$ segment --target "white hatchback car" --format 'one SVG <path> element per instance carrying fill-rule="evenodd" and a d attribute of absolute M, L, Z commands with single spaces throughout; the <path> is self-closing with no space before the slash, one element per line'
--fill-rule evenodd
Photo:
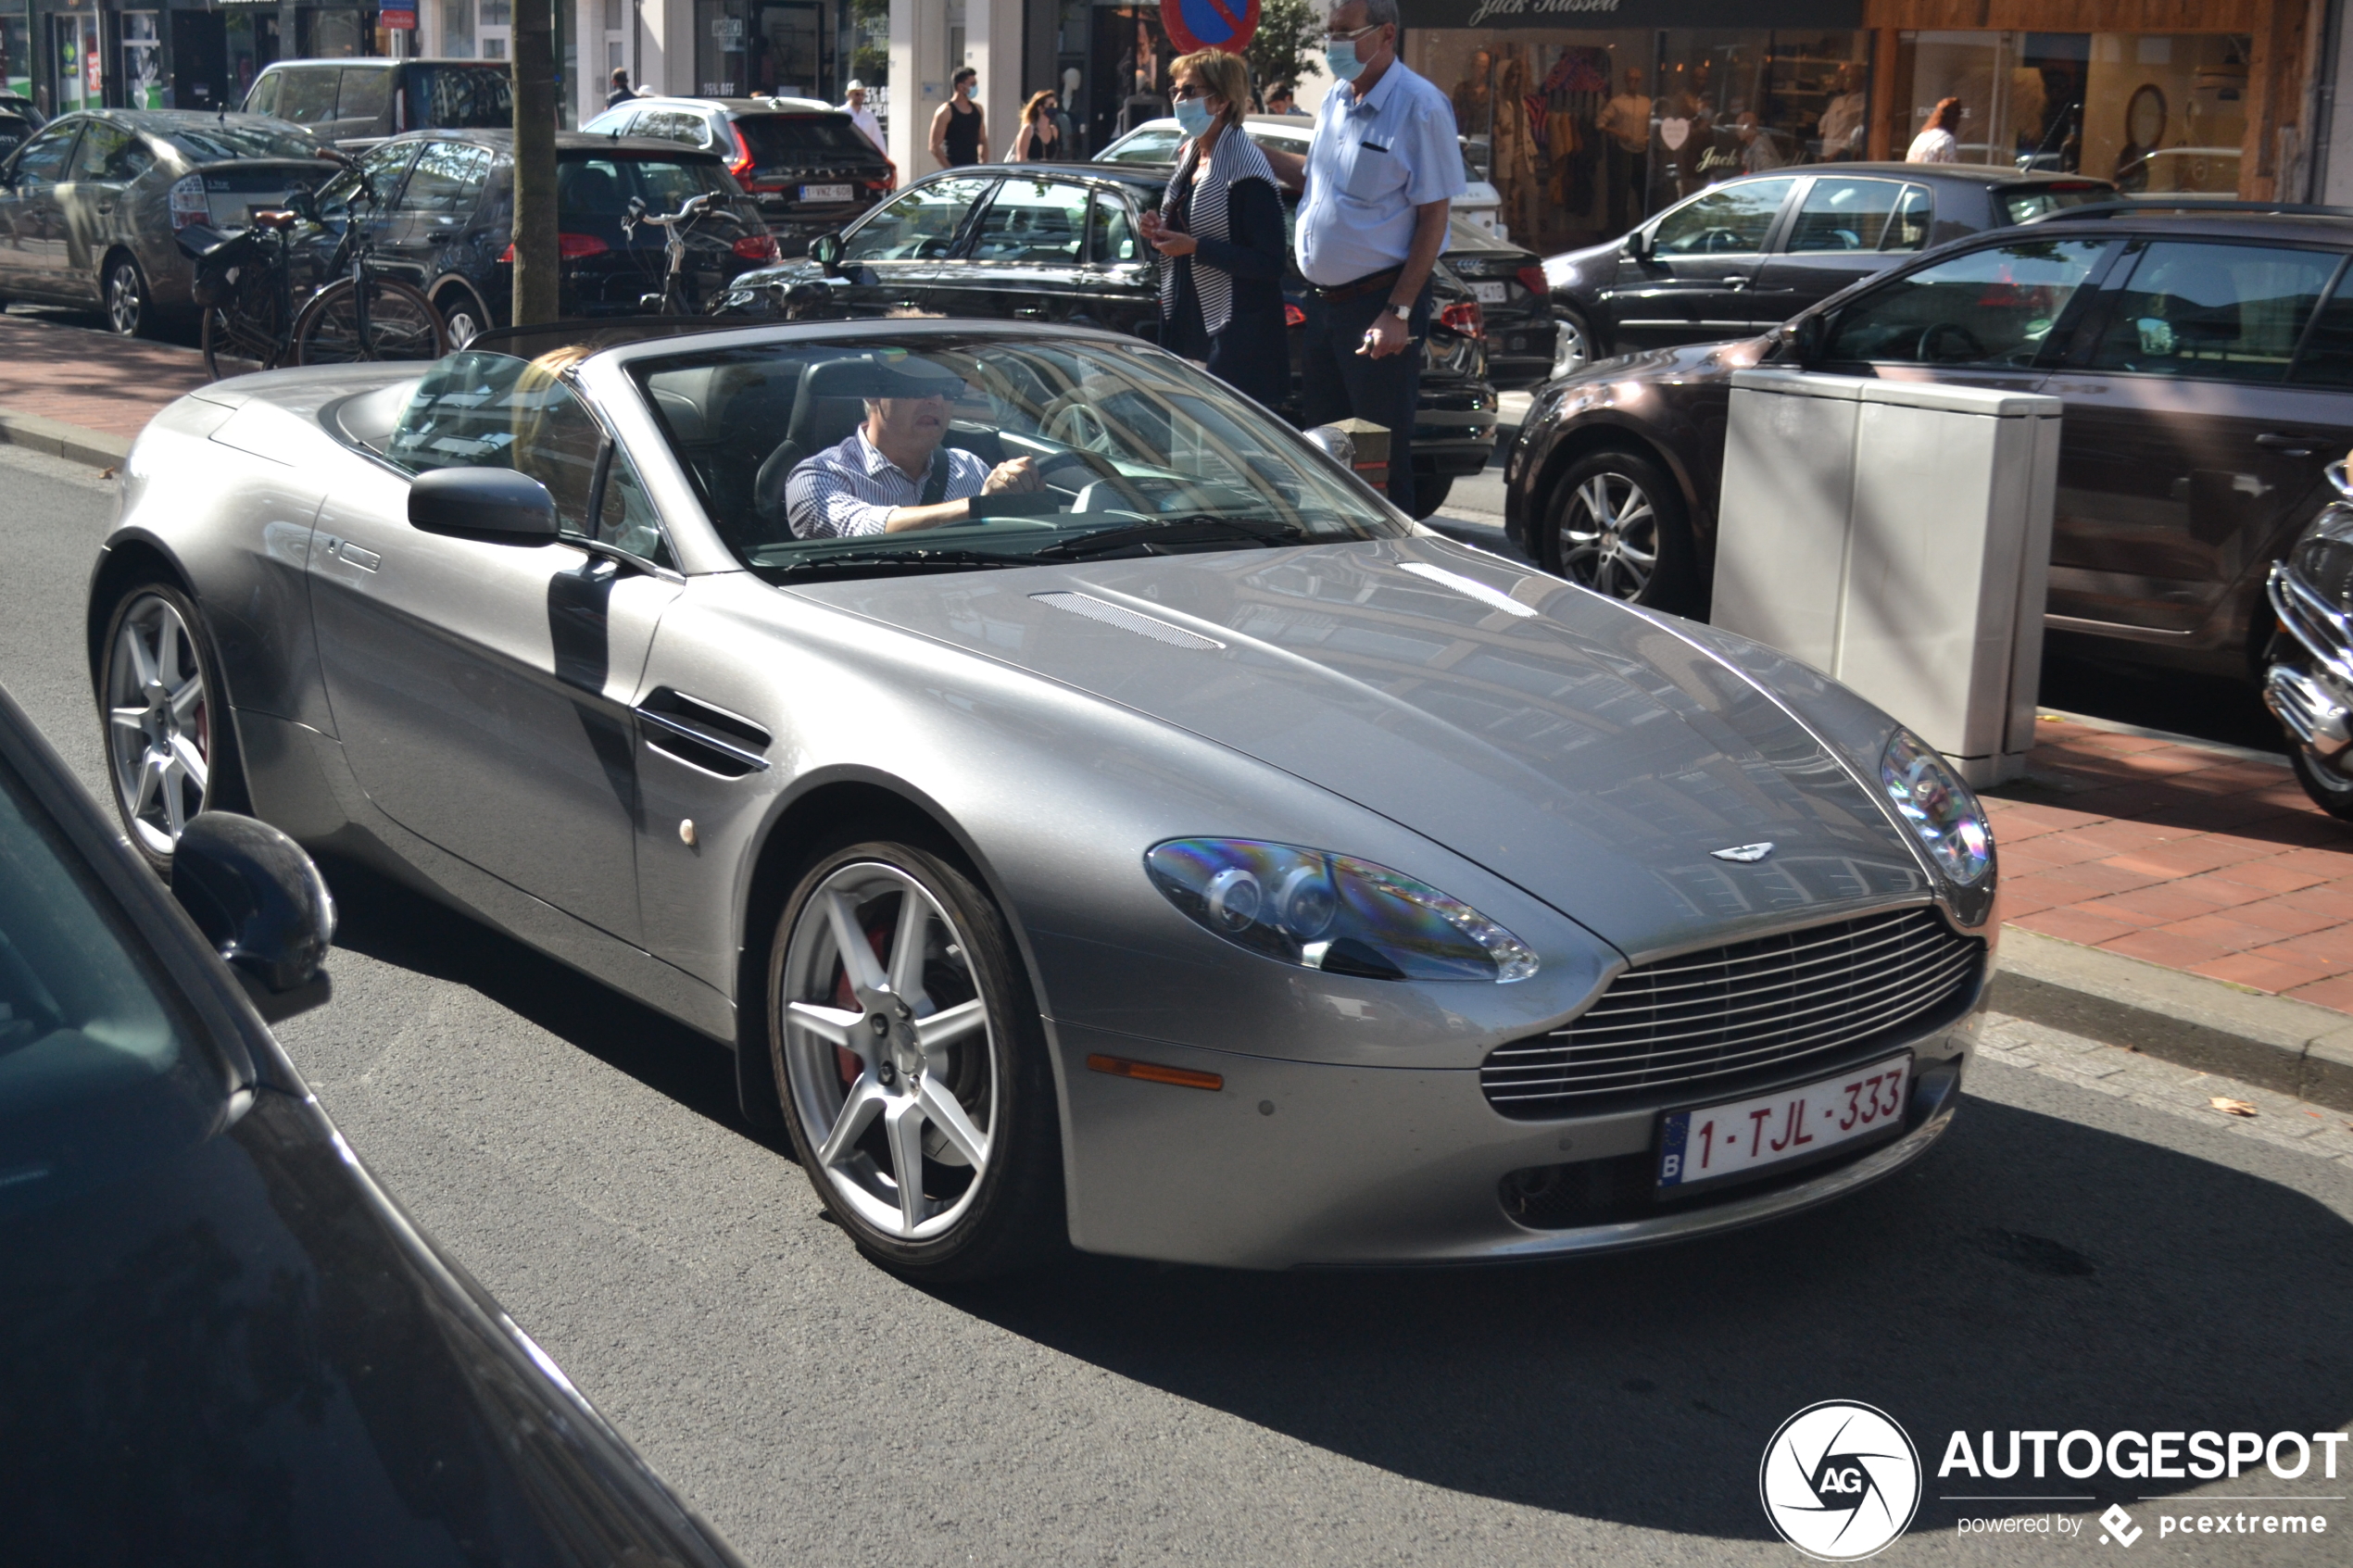
<path fill-rule="evenodd" d="M 1092 161 L 1120 164 L 1173 164 L 1176 151 L 1183 139 L 1183 132 L 1172 117 L 1145 121 L 1098 153 Z M 1466 194 L 1453 204 L 1453 214 L 1472 223 L 1497 239 L 1510 238 L 1501 218 L 1501 194 L 1491 183 L 1478 177 L 1475 166 L 1465 157 Z M 1306 117 L 1252 114 L 1244 119 L 1251 137 L 1261 146 L 1305 156 L 1315 122 Z"/>

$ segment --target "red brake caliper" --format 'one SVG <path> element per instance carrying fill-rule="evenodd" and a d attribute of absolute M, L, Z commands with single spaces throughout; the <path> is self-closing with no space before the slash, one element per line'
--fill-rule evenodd
<path fill-rule="evenodd" d="M 839 1010 L 855 1012 L 862 1011 L 862 1004 L 856 997 L 844 967 L 837 966 L 833 1005 Z M 864 1068 L 861 1060 L 853 1051 L 837 1047 L 836 1051 L 837 1069 L 842 1085 L 846 1089 L 854 1085 Z M 887 947 L 891 936 L 891 928 L 886 924 L 866 930 L 870 949 L 886 954 L 882 962 L 888 963 Z"/>

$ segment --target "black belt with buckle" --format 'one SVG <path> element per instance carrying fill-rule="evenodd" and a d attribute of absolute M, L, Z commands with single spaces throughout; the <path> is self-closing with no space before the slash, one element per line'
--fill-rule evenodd
<path fill-rule="evenodd" d="M 1367 294 L 1389 289 L 1400 276 L 1403 269 L 1402 264 L 1342 284 L 1330 286 L 1311 285 L 1317 298 L 1323 303 L 1337 304 L 1362 297 Z"/>

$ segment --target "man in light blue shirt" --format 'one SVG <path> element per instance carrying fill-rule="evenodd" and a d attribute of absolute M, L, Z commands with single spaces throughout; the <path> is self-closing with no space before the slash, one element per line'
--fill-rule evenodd
<path fill-rule="evenodd" d="M 1296 225 L 1296 257 L 1310 290 L 1304 335 L 1303 421 L 1309 427 L 1355 416 L 1390 430 L 1389 495 L 1400 508 L 1416 512 L 1411 445 L 1423 342 L 1430 315 L 1429 276 L 1446 242 L 1450 203 L 1466 188 L 1452 105 L 1445 94 L 1398 59 L 1396 0 L 1346 0 L 1329 11 L 1325 56 L 1339 83 L 1323 102 L 1305 159 L 1266 150 L 1280 177 L 1305 182 Z"/>

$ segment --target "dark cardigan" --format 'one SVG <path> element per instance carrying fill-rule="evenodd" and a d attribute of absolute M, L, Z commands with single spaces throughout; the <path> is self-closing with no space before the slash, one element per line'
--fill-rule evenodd
<path fill-rule="evenodd" d="M 1206 334 L 1192 275 L 1192 256 L 1166 259 L 1177 270 L 1173 314 L 1163 325 L 1162 346 L 1183 357 L 1205 362 L 1212 373 L 1270 408 L 1279 408 L 1289 389 L 1290 358 L 1281 289 L 1286 248 L 1285 226 L 1278 195 L 1264 179 L 1240 181 L 1227 191 L 1227 240 L 1196 237 L 1199 259 L 1226 272 L 1231 280 L 1231 313 L 1226 327 L 1213 339 Z M 1187 169 L 1173 187 L 1172 227 L 1189 229 L 1191 171 Z"/>

